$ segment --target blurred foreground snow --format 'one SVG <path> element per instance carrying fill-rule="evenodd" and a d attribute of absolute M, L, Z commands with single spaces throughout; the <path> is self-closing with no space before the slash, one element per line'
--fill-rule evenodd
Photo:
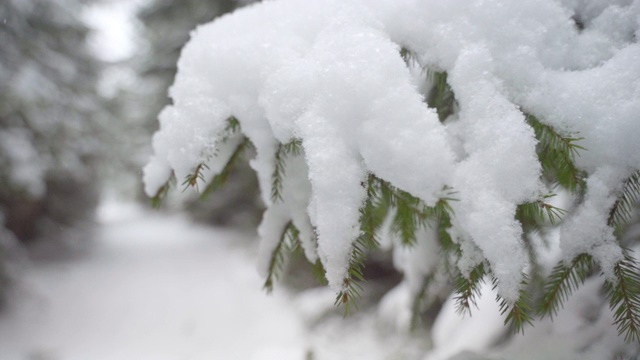
<path fill-rule="evenodd" d="M 249 359 L 253 360 L 360 359 L 381 359 L 397 355 L 404 359 L 417 359 L 419 342 L 415 339 L 379 333 L 373 316 L 356 316 L 346 320 L 332 315 L 320 321 L 318 316 L 333 305 L 333 294 L 325 289 L 309 291 L 294 297 L 280 288 L 268 296 L 262 290 L 262 282 L 255 268 L 256 260 L 251 235 L 192 224 L 182 217 L 143 211 L 132 205 L 108 204 L 100 209 L 95 241 L 88 254 L 79 258 L 30 264 L 25 270 L 7 311 L 0 315 L 0 360 L 74 360 Z"/>
<path fill-rule="evenodd" d="M 281 284 L 271 296 L 262 291 L 262 281 L 256 270 L 257 246 L 253 234 L 192 224 L 185 217 L 145 211 L 134 205 L 108 203 L 100 208 L 95 238 L 88 253 L 72 258 L 34 262 L 25 268 L 6 311 L 0 314 L 0 360 L 194 360 L 198 359 L 247 360 L 357 360 L 529 359 L 603 359 L 612 353 L 624 354 L 622 340 L 617 336 L 609 313 L 597 314 L 602 306 L 591 294 L 599 288 L 598 278 L 590 281 L 571 298 L 555 323 L 543 321 L 519 336 L 496 346 L 505 332 L 491 290 L 481 297 L 473 317 L 459 318 L 449 300 L 433 327 L 433 350 L 426 333 L 409 334 L 397 328 L 399 312 L 392 302 L 376 310 L 362 310 L 345 320 L 333 307 L 334 292 L 327 288 L 315 288 L 296 294 L 288 293 Z M 597 325 L 587 327 L 581 314 L 592 313 Z M 469 350 L 491 355 L 487 358 L 473 354 Z"/>

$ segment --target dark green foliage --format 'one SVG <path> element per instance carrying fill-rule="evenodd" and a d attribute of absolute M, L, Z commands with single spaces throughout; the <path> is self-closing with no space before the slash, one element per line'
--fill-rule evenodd
<path fill-rule="evenodd" d="M 455 300 L 457 313 L 471 315 L 472 306 L 477 308 L 477 297 L 481 295 L 480 288 L 491 271 L 488 263 L 482 262 L 472 269 L 467 278 L 460 274 L 456 277 Z M 512 329 L 514 333 L 523 332 L 525 324 L 532 325 L 531 306 L 532 301 L 529 293 L 526 289 L 528 283 L 526 274 L 522 274 L 522 282 L 518 300 L 512 304 L 504 299 L 498 294 L 495 301 L 499 303 L 501 315 L 507 314 L 504 321 L 504 325 L 509 325 Z M 493 290 L 498 286 L 498 280 L 494 277 L 492 278 Z"/>
<path fill-rule="evenodd" d="M 444 122 L 454 111 L 456 104 L 455 96 L 453 91 L 447 81 L 447 72 L 441 72 L 427 71 L 427 75 L 432 79 L 434 84 L 428 95 L 426 101 L 429 107 L 436 109 L 439 118 L 441 122 Z"/>
<path fill-rule="evenodd" d="M 635 171 L 625 182 L 621 194 L 614 204 L 609 213 L 608 222 L 607 220 L 608 225 L 614 227 L 619 236 L 621 234 L 624 228 L 631 217 L 640 196 L 640 171 Z"/>
<path fill-rule="evenodd" d="M 441 240 L 446 244 L 447 248 L 455 246 L 452 241 L 446 230 L 451 226 L 450 219 L 453 210 L 448 202 L 456 200 L 450 196 L 454 193 L 450 189 L 447 196 L 439 199 L 434 207 L 428 207 L 421 200 L 407 192 L 399 189 L 387 182 L 374 176 L 372 178 L 374 182 L 373 187 L 376 191 L 369 193 L 375 195 L 376 201 L 391 207 L 395 210 L 393 221 L 390 229 L 399 236 L 403 244 L 408 245 L 413 245 L 416 241 L 416 232 L 420 227 L 429 225 L 428 219 L 439 226 Z M 380 222 L 385 219 L 378 219 Z"/>
<path fill-rule="evenodd" d="M 579 193 L 583 192 L 585 187 L 584 172 L 578 169 L 574 162 L 575 157 L 579 155 L 579 150 L 587 150 L 575 143 L 583 139 L 581 138 L 561 135 L 550 126 L 542 123 L 537 118 L 532 115 L 526 115 L 526 119 L 529 125 L 534 129 L 535 135 L 539 142 L 537 149 L 538 156 L 545 176 L 551 181 L 559 184 L 570 191 Z"/>
<path fill-rule="evenodd" d="M 530 295 L 526 288 L 528 283 L 526 274 L 522 274 L 522 278 L 521 288 L 519 292 L 519 297 L 515 303 L 511 304 L 504 299 L 498 294 L 495 300 L 499 303 L 501 315 L 507 314 L 503 324 L 510 326 L 514 333 L 520 333 L 524 334 L 524 328 L 525 324 L 533 325 L 533 321 L 531 315 L 532 310 L 531 307 L 532 300 Z M 493 278 L 494 290 L 497 285 L 497 279 Z"/>
<path fill-rule="evenodd" d="M 544 195 L 542 200 L 532 202 L 519 205 L 516 210 L 515 218 L 522 224 L 525 231 L 535 230 L 539 230 L 548 222 L 552 225 L 556 225 L 567 212 L 567 211 L 549 204 L 545 200 L 555 196 L 555 194 Z"/>
<path fill-rule="evenodd" d="M 379 244 L 376 236 L 388 209 L 389 204 L 382 192 L 376 177 L 370 174 L 367 180 L 367 198 L 364 206 L 360 211 L 360 219 L 361 233 L 354 243 L 349 262 L 349 267 L 347 275 L 343 281 L 343 288 L 337 295 L 335 303 L 337 305 L 343 304 L 345 307 L 345 315 L 349 315 L 352 307 L 358 308 L 356 300 L 360 297 L 363 289 L 359 282 L 364 281 L 363 271 L 367 253 L 378 248 Z"/>
<path fill-rule="evenodd" d="M 628 252 L 624 254 L 624 259 L 616 264 L 614 268 L 615 282 L 607 281 L 604 286 L 606 294 L 610 301 L 610 307 L 614 314 L 614 322 L 620 335 L 624 335 L 626 342 L 636 342 L 640 341 L 640 269 L 635 259 Z"/>
<path fill-rule="evenodd" d="M 275 161 L 274 170 L 272 176 L 271 198 L 273 202 L 282 201 L 282 190 L 286 167 L 286 159 L 290 156 L 299 156 L 302 152 L 302 142 L 298 139 L 294 139 L 287 144 L 279 144 L 275 154 Z"/>
<path fill-rule="evenodd" d="M 575 257 L 568 266 L 562 261 L 557 264 L 553 269 L 544 287 L 542 299 L 538 301 L 538 313 L 542 316 L 548 316 L 552 318 L 557 315 L 558 311 L 573 292 L 577 290 L 579 286 L 583 284 L 585 280 L 595 265 L 591 255 L 584 253 Z"/>
<path fill-rule="evenodd" d="M 206 198 L 212 193 L 222 188 L 222 187 L 226 182 L 235 165 L 242 159 L 244 153 L 253 146 L 249 139 L 245 138 L 236 148 L 227 162 L 220 173 L 216 174 L 206 187 L 201 196 L 202 199 Z"/>
<path fill-rule="evenodd" d="M 353 246 L 349 262 L 349 267 L 347 275 L 343 280 L 342 290 L 336 295 L 335 305 L 344 305 L 345 313 L 345 317 L 351 313 L 351 308 L 358 308 L 357 299 L 360 298 L 363 290 L 361 282 L 365 281 L 363 273 L 367 252 L 377 249 L 379 245 L 377 241 L 371 236 L 364 234 L 357 238 Z"/>
<path fill-rule="evenodd" d="M 203 183 L 206 181 L 204 177 L 203 171 L 210 169 L 207 165 L 201 162 L 196 168 L 192 174 L 187 175 L 185 179 L 182 184 L 183 186 L 183 191 L 186 191 L 190 187 L 192 187 L 199 191 L 198 181 Z"/>
<path fill-rule="evenodd" d="M 470 271 L 468 277 L 464 277 L 461 273 L 457 275 L 455 289 L 456 295 L 454 299 L 456 304 L 456 309 L 458 313 L 471 315 L 471 306 L 477 307 L 476 299 L 480 294 L 480 288 L 484 280 L 485 275 L 487 275 L 486 269 L 488 265 L 482 262 Z"/>
<path fill-rule="evenodd" d="M 278 280 L 283 272 L 288 258 L 299 246 L 299 231 L 290 220 L 284 227 L 277 245 L 274 249 L 270 258 L 267 278 L 264 284 L 264 288 L 267 292 L 271 292 L 273 290 L 274 282 Z"/>
<path fill-rule="evenodd" d="M 199 198 L 204 199 L 223 186 L 236 164 L 242 157 L 245 151 L 252 147 L 250 140 L 245 137 L 237 146 L 221 171 L 212 178 L 208 183 L 204 176 L 203 172 L 210 169 L 208 165 L 204 163 L 197 165 L 193 172 L 185 177 L 182 183 L 184 192 L 190 187 L 194 188 L 199 192 L 199 183 L 208 184 Z M 239 121 L 233 116 L 227 118 L 227 123 L 223 131 L 219 136 L 222 143 L 227 143 L 231 137 L 243 135 L 239 134 L 241 130 Z M 165 183 L 151 199 L 151 203 L 154 208 L 159 208 L 175 181 L 175 175 L 172 173 L 170 180 Z"/>
<path fill-rule="evenodd" d="M 233 116 L 232 116 L 227 119 L 227 124 L 224 131 L 225 135 L 223 137 L 223 141 L 225 141 L 231 136 L 236 134 L 240 132 L 240 130 L 241 130 L 239 121 Z"/>
<path fill-rule="evenodd" d="M 319 284 L 323 285 L 327 285 L 328 283 L 326 279 L 325 274 L 326 272 L 322 263 L 319 259 L 311 266 L 311 271 L 313 276 Z"/>
<path fill-rule="evenodd" d="M 157 192 L 151 199 L 151 204 L 153 208 L 158 209 L 160 208 L 163 200 L 165 199 L 169 192 L 172 186 L 175 182 L 175 177 L 173 173 L 172 173 L 169 181 L 166 182 Z"/>
<path fill-rule="evenodd" d="M 435 71 L 431 69 L 425 69 L 419 62 L 415 54 L 410 50 L 408 48 L 402 47 L 400 51 L 400 55 L 408 66 L 420 66 L 426 74 L 427 78 L 432 84 L 427 93 L 424 100 L 428 105 L 431 108 L 435 109 L 441 122 L 444 122 L 448 117 L 454 113 L 456 104 L 455 94 L 454 93 L 447 81 L 448 74 L 444 71 Z"/>
<path fill-rule="evenodd" d="M 339 293 L 336 299 L 336 304 L 346 304 L 345 311 L 347 315 L 353 305 L 357 306 L 354 301 L 359 297 L 362 289 L 358 282 L 364 280 L 362 273 L 367 252 L 377 249 L 378 245 L 377 235 L 389 213 L 393 210 L 393 216 L 390 230 L 396 234 L 405 246 L 412 246 L 417 242 L 416 231 L 422 226 L 429 226 L 434 223 L 438 228 L 442 242 L 446 244 L 448 249 L 457 249 L 446 230 L 451 226 L 450 217 L 453 211 L 448 202 L 456 199 L 449 197 L 444 197 L 438 201 L 434 207 L 428 207 L 421 200 L 381 179 L 374 175 L 370 174 L 365 185 L 367 189 L 367 198 L 361 212 L 360 222 L 361 234 L 356 241 L 352 252 L 348 277 L 344 281 L 344 290 Z M 450 190 L 449 195 L 454 194 Z"/>
<path fill-rule="evenodd" d="M 450 216 L 452 210 L 448 202 L 456 199 L 445 197 L 439 200 L 434 207 L 428 207 L 421 200 L 381 179 L 373 174 L 369 174 L 366 184 L 367 198 L 361 210 L 360 222 L 361 234 L 355 242 L 351 257 L 348 277 L 344 281 L 344 290 L 339 293 L 336 300 L 336 304 L 345 304 L 347 314 L 353 301 L 359 297 L 363 288 L 357 283 L 363 280 L 362 271 L 367 252 L 378 249 L 378 233 L 389 213 L 393 210 L 393 217 L 390 230 L 396 234 L 405 246 L 413 246 L 417 240 L 416 231 L 422 226 L 429 226 L 429 221 L 438 226 L 442 230 L 444 242 L 450 242 L 450 248 L 455 246 L 445 229 L 450 227 Z"/>
<path fill-rule="evenodd" d="M 404 191 L 394 188 L 384 181 L 384 187 L 388 190 L 390 196 L 388 200 L 395 210 L 395 214 L 392 223 L 391 230 L 399 236 L 403 244 L 413 246 L 416 242 L 416 232 L 420 227 L 425 225 L 423 212 L 421 208 L 423 207 L 422 202 L 417 198 Z"/>
<path fill-rule="evenodd" d="M 430 304 L 426 304 L 428 295 L 427 292 L 429 287 L 433 282 L 435 278 L 436 274 L 436 270 L 431 272 L 431 273 L 424 277 L 421 288 L 415 295 L 411 303 L 411 318 L 410 329 L 413 330 L 417 329 L 420 324 L 420 315 L 424 307 Z"/>

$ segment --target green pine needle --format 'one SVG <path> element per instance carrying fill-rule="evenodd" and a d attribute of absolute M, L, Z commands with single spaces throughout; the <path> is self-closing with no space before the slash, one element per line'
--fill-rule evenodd
<path fill-rule="evenodd" d="M 297 229 L 290 220 L 284 227 L 277 245 L 274 249 L 271 256 L 268 270 L 268 274 L 263 287 L 269 293 L 273 292 L 274 283 L 280 278 L 284 271 L 286 263 L 290 255 L 300 246 L 299 233 L 298 229 Z"/>
<path fill-rule="evenodd" d="M 617 263 L 614 268 L 614 272 L 616 279 L 615 284 L 609 281 L 605 282 L 605 291 L 610 301 L 610 307 L 614 314 L 614 325 L 616 325 L 619 334 L 624 336 L 626 342 L 640 342 L 640 269 L 635 259 L 627 251 L 623 260 Z"/>
<path fill-rule="evenodd" d="M 245 138 L 243 142 L 238 145 L 225 165 L 222 170 L 218 174 L 214 176 L 200 196 L 201 199 L 205 199 L 212 193 L 220 189 L 225 184 L 230 173 L 232 172 L 235 165 L 242 157 L 245 151 L 253 146 L 251 142 L 248 138 Z"/>
<path fill-rule="evenodd" d="M 533 129 L 538 142 L 537 151 L 539 160 L 542 166 L 543 172 L 547 177 L 573 192 L 583 193 L 586 185 L 584 172 L 577 168 L 574 161 L 580 151 L 584 151 L 587 149 L 575 143 L 584 139 L 570 136 L 564 136 L 555 131 L 551 126 L 544 124 L 532 115 L 526 115 L 526 119 L 528 123 Z"/>
<path fill-rule="evenodd" d="M 545 200 L 556 195 L 554 194 L 544 195 L 543 200 L 539 200 L 529 203 L 522 204 L 517 207 L 515 218 L 521 222 L 524 227 L 539 229 L 548 221 L 552 225 L 556 225 L 563 217 L 568 212 L 565 210 L 554 206 L 546 202 Z"/>
<path fill-rule="evenodd" d="M 488 265 L 483 262 L 472 269 L 468 277 L 464 277 L 462 274 L 458 274 L 456 281 L 456 286 L 455 290 L 456 294 L 454 300 L 456 304 L 456 311 L 460 314 L 466 314 L 471 315 L 471 310 L 472 306 L 477 308 L 477 298 L 480 294 L 480 288 L 484 280 L 484 278 L 487 273 L 486 268 Z"/>
<path fill-rule="evenodd" d="M 345 305 L 345 316 L 349 315 L 354 307 L 357 311 L 358 306 L 357 301 L 361 297 L 363 289 L 360 283 L 365 281 L 363 273 L 367 253 L 378 248 L 379 244 L 373 233 L 366 233 L 362 232 L 355 242 L 351 253 L 347 275 L 343 280 L 343 285 L 342 289 L 338 294 L 336 298 L 335 305 Z"/>
<path fill-rule="evenodd" d="M 635 171 L 625 182 L 621 194 L 610 210 L 607 223 L 616 229 L 616 234 L 621 234 L 631 217 L 640 197 L 640 171 Z"/>
<path fill-rule="evenodd" d="M 367 198 L 364 205 L 360 210 L 360 235 L 354 243 L 350 258 L 347 275 L 343 280 L 343 288 L 337 295 L 335 305 L 345 305 L 345 316 L 349 315 L 353 308 L 357 309 L 357 299 L 361 298 L 362 287 L 359 283 L 365 280 L 363 274 L 365 263 L 367 253 L 377 249 L 379 245 L 377 234 L 385 218 L 391 204 L 386 190 L 382 188 L 380 179 L 370 174 L 365 185 L 367 190 Z"/>
<path fill-rule="evenodd" d="M 556 316 L 559 310 L 568 299 L 570 295 L 582 285 L 587 277 L 590 273 L 595 264 L 591 255 L 585 253 L 575 256 L 568 267 L 561 261 L 554 267 L 549 277 L 547 282 L 544 286 L 542 299 L 539 301 L 538 314 L 542 316 L 548 316 L 552 318 Z"/>
<path fill-rule="evenodd" d="M 454 93 L 447 81 L 448 74 L 443 71 L 435 71 L 427 67 L 426 72 L 427 79 L 433 83 L 433 84 L 426 97 L 425 96 L 425 101 L 429 107 L 435 109 L 441 122 L 444 122 L 449 116 L 453 114 L 456 104 L 455 94 Z M 400 51 L 400 54 L 408 67 L 417 66 L 421 66 L 415 53 L 408 48 L 402 47 Z"/>
<path fill-rule="evenodd" d="M 183 186 L 183 192 L 187 190 L 189 187 L 194 188 L 199 192 L 199 187 L 198 183 L 201 182 L 203 183 L 206 182 L 203 173 L 205 169 L 207 170 L 209 169 L 208 165 L 202 163 L 197 166 L 192 174 L 187 175 L 185 179 L 182 184 Z"/>
<path fill-rule="evenodd" d="M 274 202 L 282 201 L 283 182 L 284 180 L 286 165 L 286 159 L 290 156 L 299 156 L 302 152 L 302 143 L 300 139 L 295 139 L 285 144 L 279 144 L 275 154 L 275 163 L 274 170 L 272 174 L 271 199 Z"/>
<path fill-rule="evenodd" d="M 175 176 L 173 172 L 172 173 L 169 180 L 162 186 L 159 189 L 156 193 L 151 199 L 151 204 L 154 209 L 159 209 L 162 203 L 175 183 Z"/>
<path fill-rule="evenodd" d="M 400 51 L 400 55 L 408 66 L 411 64 L 416 64 L 418 63 L 416 55 L 410 50 L 408 48 L 402 47 Z"/>
<path fill-rule="evenodd" d="M 325 276 L 326 272 L 326 271 L 321 261 L 318 259 L 311 267 L 311 271 L 313 276 L 320 285 L 326 285 L 329 283 L 328 282 Z"/>
<path fill-rule="evenodd" d="M 496 296 L 496 300 L 499 304 L 501 315 L 507 314 L 503 325 L 510 326 L 514 334 L 521 333 L 524 335 L 524 328 L 526 324 L 533 326 L 533 320 L 531 316 L 532 309 L 530 305 L 532 301 L 531 296 L 526 289 L 528 282 L 527 274 L 522 274 L 521 290 L 519 290 L 519 298 L 515 303 L 511 304 L 499 295 Z M 498 282 L 496 278 L 493 278 L 494 289 L 496 288 Z"/>
<path fill-rule="evenodd" d="M 240 127 L 240 123 L 236 117 L 232 116 L 227 119 L 227 124 L 225 127 L 224 132 L 223 141 L 225 141 L 230 137 L 235 134 L 236 134 L 241 130 Z"/>
<path fill-rule="evenodd" d="M 421 318 L 420 316 L 425 306 L 428 306 L 427 301 L 427 291 L 430 285 L 435 281 L 436 271 L 434 270 L 423 278 L 422 284 L 420 290 L 417 292 L 412 300 L 411 307 L 411 317 L 410 330 L 416 330 L 420 324 Z"/>
<path fill-rule="evenodd" d="M 370 209 L 365 205 L 363 220 L 367 220 L 373 215 L 374 222 L 379 228 L 391 208 L 395 210 L 391 225 L 391 231 L 400 237 L 402 244 L 410 246 L 416 243 L 416 232 L 421 227 L 429 225 L 429 220 L 441 225 L 444 232 L 451 226 L 450 219 L 453 209 L 448 202 L 457 200 L 451 196 L 455 193 L 449 188 L 444 189 L 447 195 L 439 200 L 434 207 L 428 207 L 418 198 L 405 191 L 396 187 L 370 173 L 367 186 L 368 196 L 367 204 L 375 205 Z M 443 234 L 450 241 L 450 236 Z M 372 215 L 371 211 L 379 213 Z"/>
<path fill-rule="evenodd" d="M 427 73 L 428 77 L 433 80 L 433 86 L 426 99 L 428 106 L 436 110 L 440 121 L 443 122 L 453 113 L 456 105 L 455 95 L 447 81 L 448 76 L 446 72 L 437 72 L 428 70 Z"/>

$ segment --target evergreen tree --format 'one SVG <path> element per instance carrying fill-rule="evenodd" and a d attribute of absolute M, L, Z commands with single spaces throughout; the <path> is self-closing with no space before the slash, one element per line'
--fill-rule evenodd
<path fill-rule="evenodd" d="M 125 128 L 130 141 L 122 146 L 121 151 L 129 156 L 129 164 L 124 164 L 130 173 L 137 173 L 140 166 L 149 157 L 148 140 L 149 134 L 156 130 L 158 114 L 169 103 L 168 90 L 174 79 L 177 69 L 177 62 L 182 48 L 189 39 L 190 32 L 199 25 L 206 23 L 234 9 L 244 3 L 233 0 L 212 1 L 208 0 L 152 0 L 137 11 L 137 18 L 141 26 L 140 35 L 141 50 L 121 65 L 133 68 L 137 80 L 133 86 L 123 88 L 115 99 L 114 105 L 117 115 L 126 120 Z M 257 223 L 260 207 L 255 176 L 245 163 L 239 163 L 237 168 L 230 172 L 230 180 L 224 194 L 207 195 L 208 202 L 197 201 L 197 197 L 192 197 L 185 202 L 186 208 L 195 219 L 218 224 L 234 224 Z M 137 154 L 132 159 L 129 154 Z"/>
<path fill-rule="evenodd" d="M 81 1 L 9 0 L 0 3 L 0 130 L 0 234 L 6 238 L 13 237 L 25 242 L 44 236 L 51 240 L 62 229 L 83 220 L 89 220 L 97 201 L 99 182 L 97 177 L 99 154 L 105 152 L 100 132 L 103 125 L 98 121 L 102 103 L 96 93 L 97 76 L 100 65 L 88 52 L 85 41 L 89 30 L 79 18 Z"/>
<path fill-rule="evenodd" d="M 471 6 L 464 1 L 443 5 L 436 1 L 400 2 L 394 7 L 383 1 L 312 4 L 291 0 L 281 0 L 257 6 L 199 29 L 181 54 L 179 72 L 170 94 L 174 101 L 160 116 L 161 127 L 154 139 L 155 155 L 145 169 L 146 192 L 159 201 L 174 183 L 199 189 L 219 187 L 243 150 L 256 148 L 254 163 L 267 209 L 260 226 L 262 271 L 267 291 L 272 289 L 291 253 L 301 248 L 311 264 L 336 293 L 336 303 L 349 312 L 361 294 L 366 255 L 382 246 L 391 247 L 405 276 L 415 324 L 443 293 L 451 296 L 460 312 L 471 314 L 485 282 L 492 284 L 505 322 L 514 332 L 522 332 L 538 318 L 555 317 L 569 298 L 586 280 L 602 281 L 602 297 L 606 298 L 618 333 L 634 348 L 640 339 L 640 270 L 631 250 L 635 245 L 620 241 L 640 196 L 640 160 L 635 143 L 627 133 L 640 130 L 630 114 L 639 109 L 634 93 L 640 78 L 637 66 L 640 4 L 587 5 L 569 1 L 546 2 L 538 8 L 507 1 Z M 608 50 L 591 51 L 599 41 L 609 44 Z M 553 257 L 558 264 L 550 269 L 541 258 Z M 609 132 L 601 136 L 605 122 Z M 607 92 L 616 89 L 616 99 Z"/>

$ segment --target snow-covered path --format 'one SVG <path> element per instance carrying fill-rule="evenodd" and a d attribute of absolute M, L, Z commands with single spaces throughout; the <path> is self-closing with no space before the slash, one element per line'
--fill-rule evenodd
<path fill-rule="evenodd" d="M 120 204 L 112 204 L 101 209 L 99 223 L 88 253 L 76 258 L 53 261 L 35 261 L 23 270 L 8 307 L 0 316 L 0 360 L 310 360 L 418 360 L 446 359 L 463 349 L 487 350 L 496 334 L 503 332 L 501 321 L 480 316 L 458 320 L 453 309 L 435 325 L 436 348 L 430 350 L 427 336 L 394 330 L 393 322 L 399 309 L 386 312 L 373 309 L 364 310 L 345 320 L 333 308 L 333 293 L 327 288 L 310 289 L 297 294 L 290 294 L 280 285 L 272 295 L 265 294 L 255 266 L 257 245 L 251 235 L 193 224 L 178 215 L 166 215 Z M 603 325 L 595 328 L 583 327 L 575 314 L 589 304 L 580 293 L 590 294 L 595 283 L 585 285 L 571 299 L 555 324 L 541 322 L 494 354 L 499 359 L 574 359 L 601 359 L 613 351 L 607 344 L 621 343 L 612 327 L 607 331 L 612 320 L 607 315 L 598 320 Z M 496 306 L 491 295 L 485 310 Z M 594 336 L 607 340 L 592 342 Z M 481 314 L 499 313 L 496 309 Z"/>
<path fill-rule="evenodd" d="M 303 328 L 301 322 L 287 304 L 286 293 L 278 292 L 269 296 L 264 294 L 251 255 L 239 243 L 248 241 L 246 235 L 194 225 L 181 218 L 126 210 L 122 206 L 105 211 L 94 247 L 89 255 L 75 260 L 35 264 L 26 271 L 18 290 L 19 303 L 12 303 L 8 312 L 0 317 L 0 360 L 12 360 L 189 359 L 241 359 L 264 358 L 269 352 L 301 359 Z"/>
<path fill-rule="evenodd" d="M 181 216 L 160 214 L 121 204 L 111 204 L 101 208 L 95 239 L 90 244 L 90 251 L 77 258 L 43 262 L 35 261 L 23 270 L 8 307 L 0 316 L 0 360 L 302 360 L 347 360 L 420 359 L 428 343 L 424 338 L 396 332 L 383 325 L 374 311 L 361 311 L 345 320 L 333 307 L 334 293 L 327 288 L 310 289 L 297 294 L 290 294 L 280 285 L 272 295 L 265 294 L 256 267 L 257 243 L 247 234 L 193 224 Z"/>

